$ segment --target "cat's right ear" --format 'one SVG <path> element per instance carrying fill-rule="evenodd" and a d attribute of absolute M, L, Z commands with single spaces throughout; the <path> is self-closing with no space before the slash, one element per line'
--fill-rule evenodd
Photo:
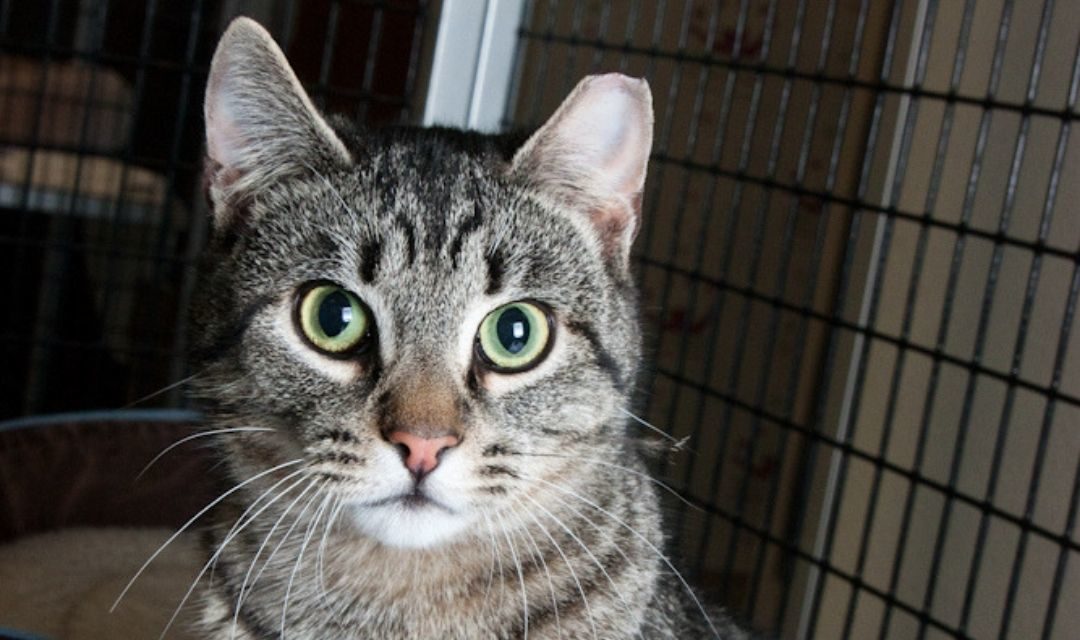
<path fill-rule="evenodd" d="M 628 269 L 630 248 L 639 225 L 642 193 L 652 141 L 653 116 L 651 92 L 646 81 L 612 73 L 584 78 L 551 117 L 516 153 L 511 163 L 510 173 L 569 210 L 583 216 L 590 222 L 605 255 L 623 270 Z"/>
<path fill-rule="evenodd" d="M 220 231 L 231 227 L 243 213 L 245 203 L 261 189 L 285 177 L 312 170 L 319 171 L 334 165 L 347 165 L 353 163 L 349 151 L 315 108 L 280 49 L 266 30 L 253 20 L 240 16 L 232 22 L 220 40 L 212 61 L 205 95 L 204 112 L 207 138 L 206 185 L 214 216 L 214 227 Z"/>

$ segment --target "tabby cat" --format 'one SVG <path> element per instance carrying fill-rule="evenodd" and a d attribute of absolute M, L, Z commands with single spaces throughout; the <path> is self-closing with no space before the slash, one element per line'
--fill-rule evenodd
<path fill-rule="evenodd" d="M 584 78 L 548 122 L 525 142 L 448 130 L 394 129 L 367 131 L 317 112 L 272 38 L 257 24 L 241 17 L 224 34 L 212 63 L 206 96 L 207 187 L 213 210 L 213 231 L 192 316 L 196 394 L 213 429 L 237 429 L 219 436 L 222 465 L 232 484 L 215 509 L 218 524 L 207 535 L 208 568 L 203 578 L 203 635 L 212 638 L 656 638 L 743 637 L 721 614 L 706 611 L 661 553 L 664 543 L 656 492 L 626 426 L 640 353 L 638 310 L 629 264 L 652 137 L 652 99 L 646 82 L 615 74 Z"/>

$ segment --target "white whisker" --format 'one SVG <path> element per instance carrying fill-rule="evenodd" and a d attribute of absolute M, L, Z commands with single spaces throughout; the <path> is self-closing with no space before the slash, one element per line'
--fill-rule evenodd
<path fill-rule="evenodd" d="M 508 516 L 513 516 L 515 521 L 519 524 L 518 530 L 522 532 L 531 545 L 533 558 L 536 559 L 544 571 L 552 600 L 552 608 L 558 637 L 562 639 L 561 625 L 558 606 L 558 601 L 550 571 L 542 552 L 532 534 L 517 515 L 512 508 Z M 517 500 L 513 500 L 515 504 L 520 504 Z"/>
<path fill-rule="evenodd" d="M 657 556 L 675 575 L 702 614 L 707 624 L 715 637 L 720 639 L 720 635 L 702 604 L 684 577 L 659 549 L 642 534 L 609 511 L 571 490 L 537 477 L 527 477 L 527 479 L 540 482 L 581 501 L 604 514 L 626 529 L 650 548 Z"/>
<path fill-rule="evenodd" d="M 122 409 L 129 409 L 169 391 L 189 382 L 203 373 L 205 368 L 180 380 L 170 384 L 140 398 L 122 407 Z"/>
<path fill-rule="evenodd" d="M 634 616 L 633 610 L 612 578 L 603 565 L 579 536 L 574 533 L 562 520 L 552 513 L 532 497 L 527 494 L 523 497 L 533 503 L 536 507 L 542 511 L 558 525 L 577 543 L 600 570 L 611 586 L 616 595 L 622 603 L 628 614 L 632 617 Z M 587 518 L 583 518 L 589 523 L 600 532 L 601 530 L 597 525 Z M 614 547 L 618 550 L 618 546 Z"/>
<path fill-rule="evenodd" d="M 242 512 L 234 525 L 223 539 L 221 543 L 194 579 L 159 636 L 159 640 L 163 639 L 203 576 L 211 566 L 215 566 L 218 559 L 230 541 L 276 501 L 301 483 L 304 479 L 302 478 L 268 501 L 248 518 L 247 516 L 263 498 L 283 483 L 296 476 L 304 473 L 307 469 L 301 469 L 291 473 L 280 480 L 265 491 Z"/>
<path fill-rule="evenodd" d="M 580 595 L 592 632 L 593 638 L 599 638 L 595 624 L 595 620 L 592 614 L 587 597 L 575 570 L 572 564 L 556 540 L 547 529 L 529 509 L 524 509 L 524 512 L 530 517 L 540 530 L 548 539 L 552 544 L 568 569 Z"/>
<path fill-rule="evenodd" d="M 493 525 L 487 511 L 483 511 L 482 514 L 488 527 L 490 540 L 492 544 L 493 558 L 488 584 L 485 597 L 485 605 L 490 604 L 491 587 L 493 586 L 494 575 L 496 568 L 500 578 L 501 587 L 499 591 L 499 600 L 495 608 L 501 607 L 504 595 L 505 587 L 505 581 L 503 577 L 503 569 L 501 561 L 500 545 L 494 531 Z"/>
<path fill-rule="evenodd" d="M 324 532 L 317 551 L 316 568 L 317 577 L 321 592 L 321 599 L 326 606 L 326 590 L 327 592 L 325 573 L 325 557 L 326 547 L 331 531 L 345 504 L 345 500 L 343 497 L 335 498 L 324 528 Z"/>
<path fill-rule="evenodd" d="M 302 463 L 302 459 L 296 459 L 281 464 L 261 472 L 238 484 L 226 491 L 198 512 L 173 534 L 148 558 L 126 585 L 109 609 L 110 613 L 114 611 L 120 602 L 138 578 L 160 553 L 199 518 L 230 495 L 247 485 L 269 474 L 290 466 Z"/>
<path fill-rule="evenodd" d="M 305 551 L 317 526 L 318 522 L 325 510 L 329 502 L 333 498 L 332 494 L 327 493 L 314 514 L 312 519 L 308 526 L 303 539 L 295 562 L 288 581 L 283 601 L 281 621 L 281 637 L 283 640 L 286 636 L 286 626 L 289 597 L 298 571 L 302 565 L 303 557 Z"/>
<path fill-rule="evenodd" d="M 632 412 L 621 407 L 618 407 L 619 411 L 636 422 L 649 429 L 673 443 L 676 448 L 681 448 L 685 443 L 686 439 L 678 439 L 666 432 L 643 419 Z"/>
<path fill-rule="evenodd" d="M 136 482 L 159 460 L 169 452 L 175 448 L 195 439 L 228 433 L 239 432 L 249 432 L 274 431 L 274 429 L 266 427 L 232 427 L 203 431 L 189 435 L 167 446 L 145 465 L 135 478 Z"/>
<path fill-rule="evenodd" d="M 577 461 L 588 462 L 605 466 L 628 472 L 651 482 L 661 487 L 683 503 L 695 510 L 704 513 L 705 511 L 701 507 L 691 502 L 675 489 L 661 480 L 657 479 L 650 475 L 625 466 L 616 464 L 593 458 L 586 458 L 578 456 L 548 453 L 515 452 L 515 455 L 542 457 L 548 457 L 572 459 Z"/>
<path fill-rule="evenodd" d="M 271 562 L 276 556 L 278 552 L 282 549 L 291 533 L 302 520 L 307 511 L 316 501 L 318 497 L 318 485 L 316 485 L 316 490 L 307 501 L 304 506 L 284 533 L 278 543 L 268 556 L 252 580 L 251 585 L 248 590 L 249 594 L 254 586 L 269 567 Z"/>
<path fill-rule="evenodd" d="M 258 548 L 250 564 L 240 588 L 238 595 L 231 626 L 230 639 L 234 637 L 237 629 L 239 612 L 245 596 L 247 585 L 256 564 L 266 546 L 281 523 L 288 515 L 298 502 L 318 483 L 318 479 L 312 478 L 308 484 L 290 503 L 276 521 Z"/>
<path fill-rule="evenodd" d="M 490 520 L 488 517 L 486 509 L 481 508 L 481 514 L 488 525 L 488 531 L 489 547 L 491 551 L 491 556 L 489 560 L 489 564 L 488 579 L 485 587 L 484 598 L 484 612 L 490 611 L 490 594 L 494 576 L 497 551 L 494 542 L 494 538 L 491 532 Z"/>
<path fill-rule="evenodd" d="M 526 588 L 522 566 L 517 554 L 516 549 L 503 521 L 497 511 L 494 516 L 498 519 L 500 527 L 508 543 L 511 556 L 518 574 L 522 597 L 523 629 L 523 637 L 527 640 L 529 628 L 528 603 Z"/>

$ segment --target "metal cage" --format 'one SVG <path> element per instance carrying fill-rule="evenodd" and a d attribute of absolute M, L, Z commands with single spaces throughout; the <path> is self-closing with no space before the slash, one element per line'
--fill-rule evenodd
<path fill-rule="evenodd" d="M 142 404 L 180 405 L 185 372 L 183 311 L 206 217 L 197 181 L 202 133 L 198 106 L 211 48 L 231 15 L 251 14 L 272 29 L 320 106 L 371 122 L 445 123 L 484 129 L 536 126 L 583 74 L 615 70 L 649 79 L 656 100 L 656 138 L 635 258 L 643 293 L 650 363 L 640 385 L 641 417 L 685 443 L 654 471 L 684 499 L 667 505 L 673 545 L 693 581 L 754 627 L 784 638 L 1068 638 L 1080 624 L 1080 591 L 1080 339 L 1074 330 L 1080 281 L 1080 144 L 1071 135 L 1080 84 L 1080 4 L 1058 0 L 820 0 L 456 0 L 176 1 L 3 0 L 0 10 L 0 253 L 4 299 L 0 332 L 2 417 L 61 410 L 123 406 L 165 387 L 169 391 Z"/>

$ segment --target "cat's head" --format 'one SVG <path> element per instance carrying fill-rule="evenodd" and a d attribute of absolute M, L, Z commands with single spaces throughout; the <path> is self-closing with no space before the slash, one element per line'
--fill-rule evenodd
<path fill-rule="evenodd" d="M 206 96 L 207 188 L 213 211 L 213 233 L 195 303 L 192 343 L 197 392 L 214 424 L 272 429 L 224 439 L 231 471 L 237 481 L 293 459 L 296 483 L 314 477 L 322 489 L 344 500 L 346 513 L 359 531 L 395 547 L 435 546 L 472 531 L 486 536 L 485 518 L 549 500 L 543 482 L 580 485 L 594 480 L 596 466 L 581 464 L 587 458 L 623 463 L 630 450 L 622 427 L 640 356 L 638 314 L 629 268 L 629 249 L 639 223 L 640 200 L 652 135 L 651 97 L 646 82 L 615 74 L 585 78 L 546 124 L 517 149 L 507 149 L 499 139 L 445 130 L 398 129 L 363 132 L 319 115 L 270 36 L 251 20 L 237 19 L 224 35 L 213 60 Z"/>

